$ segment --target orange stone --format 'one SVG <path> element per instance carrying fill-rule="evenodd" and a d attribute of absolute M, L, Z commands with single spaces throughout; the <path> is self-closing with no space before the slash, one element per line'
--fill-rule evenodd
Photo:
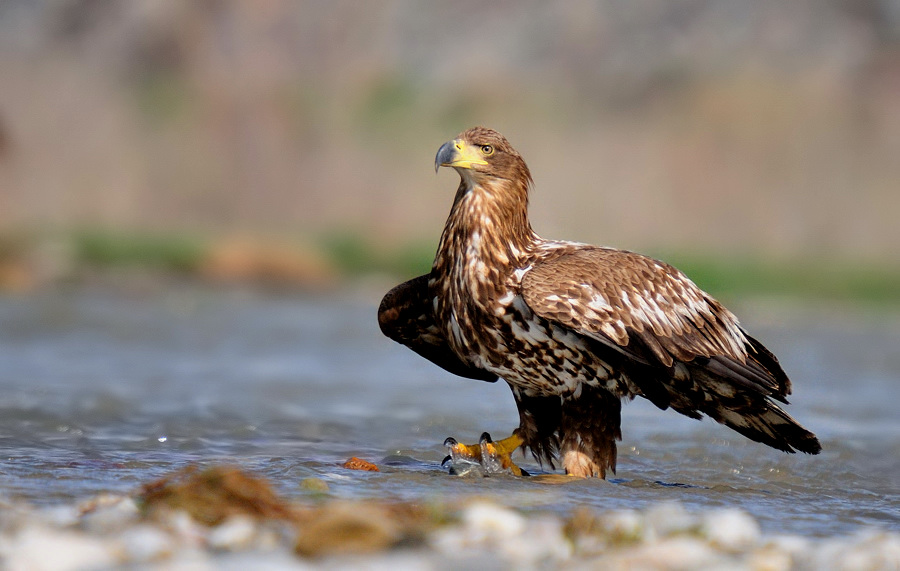
<path fill-rule="evenodd" d="M 379 468 L 374 464 L 356 457 L 352 457 L 343 464 L 343 467 L 349 469 L 354 470 L 371 471 L 378 472 Z"/>

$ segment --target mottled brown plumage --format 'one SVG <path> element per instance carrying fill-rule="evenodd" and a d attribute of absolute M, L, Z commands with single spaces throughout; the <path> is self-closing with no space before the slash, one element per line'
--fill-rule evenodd
<path fill-rule="evenodd" d="M 382 332 L 452 373 L 485 381 L 505 380 L 512 390 L 520 415 L 518 435 L 539 460 L 553 464 L 558 457 L 569 474 L 603 477 L 616 466 L 616 440 L 620 440 L 620 399 L 643 395 L 663 410 L 670 407 L 695 419 L 707 415 L 754 440 L 788 452 L 819 453 L 820 446 L 814 435 L 800 426 L 773 401 L 785 402 L 791 384 L 773 354 L 742 330 L 735 316 L 671 265 L 631 252 L 570 242 L 543 240 L 532 231 L 527 212 L 531 175 L 523 159 L 497 131 L 476 126 L 440 148 L 435 165 L 455 167 L 461 178 L 431 272 L 396 287 L 385 296 L 378 311 Z"/>

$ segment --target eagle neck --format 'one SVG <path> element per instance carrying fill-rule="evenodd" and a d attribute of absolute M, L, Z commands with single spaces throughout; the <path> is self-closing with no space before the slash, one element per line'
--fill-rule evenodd
<path fill-rule="evenodd" d="M 478 273 L 474 277 L 494 280 L 501 279 L 514 270 L 522 259 L 530 252 L 537 238 L 531 227 L 528 217 L 528 184 L 501 179 L 478 184 L 464 179 L 461 183 L 445 226 L 435 263 L 435 270 L 444 273 Z"/>
<path fill-rule="evenodd" d="M 528 221 L 527 210 L 527 186 L 510 185 L 510 181 L 489 184 L 471 184 L 464 178 L 458 190 L 441 238 L 431 275 L 431 283 L 434 290 L 435 316 L 453 350 L 466 361 L 484 368 L 487 363 L 499 360 L 499 356 L 491 354 L 489 348 L 497 344 L 486 325 L 503 313 L 501 299 L 507 298 L 510 278 L 529 256 L 537 239 Z"/>

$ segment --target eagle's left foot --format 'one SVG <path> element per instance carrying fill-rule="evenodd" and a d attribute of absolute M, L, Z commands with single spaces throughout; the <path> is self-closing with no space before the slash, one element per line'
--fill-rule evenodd
<path fill-rule="evenodd" d="M 529 476 L 527 472 L 516 465 L 511 458 L 511 454 L 523 444 L 523 440 L 515 433 L 509 437 L 497 442 L 493 441 L 486 431 L 481 437 L 478 444 L 468 445 L 457 442 L 454 438 L 448 437 L 443 444 L 448 447 L 450 453 L 441 464 L 451 463 L 451 474 L 463 476 L 475 470 L 479 470 L 486 476 L 493 474 L 508 472 L 518 476 Z"/>

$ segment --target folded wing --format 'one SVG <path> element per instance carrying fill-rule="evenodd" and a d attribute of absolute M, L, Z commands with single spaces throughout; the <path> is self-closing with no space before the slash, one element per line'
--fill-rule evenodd
<path fill-rule="evenodd" d="M 442 333 L 435 323 L 433 312 L 433 297 L 429 292 L 428 283 L 430 275 L 426 274 L 403 283 L 390 290 L 383 298 L 378 310 L 378 319 L 381 330 L 388 337 L 406 346 L 435 364 L 452 373 L 463 377 L 495 383 L 497 376 L 485 370 L 465 363 L 452 351 Z"/>
<path fill-rule="evenodd" d="M 536 262 L 523 276 L 521 295 L 533 313 L 592 339 L 620 353 L 631 365 L 633 382 L 648 399 L 661 408 L 670 408 L 697 419 L 703 413 L 751 438 L 782 450 L 818 453 L 819 442 L 770 399 L 784 402 L 791 389 L 790 381 L 773 354 L 744 332 L 735 316 L 674 267 L 637 253 L 583 245 Z"/>

